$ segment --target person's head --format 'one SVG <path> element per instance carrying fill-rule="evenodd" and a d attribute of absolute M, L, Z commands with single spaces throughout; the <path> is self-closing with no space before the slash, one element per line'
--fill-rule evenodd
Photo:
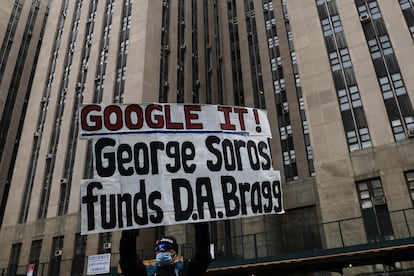
<path fill-rule="evenodd" d="M 178 251 L 178 246 L 177 242 L 175 238 L 170 236 L 166 236 L 156 241 L 156 245 L 155 249 L 156 253 L 156 260 L 157 262 L 160 266 L 169 265 L 173 263 Z"/>

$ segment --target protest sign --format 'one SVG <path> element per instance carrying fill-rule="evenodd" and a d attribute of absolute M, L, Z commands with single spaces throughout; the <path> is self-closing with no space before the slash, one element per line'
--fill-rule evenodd
<path fill-rule="evenodd" d="M 93 140 L 94 178 L 82 180 L 81 191 L 82 234 L 95 233 L 125 229 L 238 218 L 268 214 L 283 213 L 281 188 L 279 171 L 273 170 L 270 146 L 268 141 L 271 137 L 270 129 L 265 111 L 251 108 L 207 105 L 161 104 L 142 104 L 138 105 L 86 105 L 81 108 L 81 138 Z"/>

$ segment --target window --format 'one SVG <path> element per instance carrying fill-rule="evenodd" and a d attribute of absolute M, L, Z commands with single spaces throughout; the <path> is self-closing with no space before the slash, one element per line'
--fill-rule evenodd
<path fill-rule="evenodd" d="M 297 87 L 301 87 L 301 80 L 298 74 L 295 74 L 295 86 Z M 301 108 L 302 109 L 303 98 L 301 98 L 299 99 Z"/>
<path fill-rule="evenodd" d="M 379 37 L 380 42 L 383 52 L 384 56 L 386 56 L 392 54 L 393 54 L 393 50 L 390 42 L 389 37 L 388 35 L 384 35 Z"/>
<path fill-rule="evenodd" d="M 84 266 L 85 256 L 87 237 L 86 235 L 80 235 L 78 232 L 75 236 L 74 249 L 74 255 L 72 260 L 72 264 L 71 275 L 74 276 L 82 276 L 84 271 Z"/>
<path fill-rule="evenodd" d="M 107 232 L 105 233 L 100 233 L 99 235 L 98 250 L 98 254 L 111 253 L 112 249 L 112 234 L 111 232 Z"/>
<path fill-rule="evenodd" d="M 349 52 L 347 48 L 345 48 L 340 50 L 340 54 L 341 58 L 342 66 L 344 69 L 348 68 L 352 66 L 351 60 L 349 54 Z"/>
<path fill-rule="evenodd" d="M 384 192 L 380 178 L 371 179 L 360 181 L 356 183 L 361 210 L 368 242 L 376 242 L 393 239 L 393 230 Z"/>
<path fill-rule="evenodd" d="M 8 270 L 8 275 L 16 275 L 19 264 L 19 260 L 22 246 L 22 243 L 17 243 L 12 245 L 9 261 Z"/>
<path fill-rule="evenodd" d="M 295 65 L 297 62 L 296 52 L 295 51 L 291 51 L 291 60 L 293 65 Z"/>
<path fill-rule="evenodd" d="M 402 123 L 400 119 L 396 119 L 391 121 L 391 124 L 394 135 L 396 141 L 400 141 L 406 139 L 404 129 Z"/>
<path fill-rule="evenodd" d="M 321 20 L 322 26 L 322 27 L 324 34 L 325 37 L 333 35 L 332 34 L 332 30 L 330 22 L 328 18 Z"/>
<path fill-rule="evenodd" d="M 279 41 L 278 36 L 273 36 L 275 37 L 268 38 L 268 45 L 269 49 L 273 48 L 274 47 L 279 46 Z"/>
<path fill-rule="evenodd" d="M 351 104 L 353 108 L 354 108 L 362 106 L 362 104 L 358 88 L 357 86 L 350 86 L 352 87 L 348 87 L 348 93 L 345 88 L 337 91 L 341 111 L 343 111 L 351 109 Z"/>
<path fill-rule="evenodd" d="M 346 48 L 345 48 L 338 51 L 332 52 L 329 55 L 331 66 L 333 72 L 351 67 L 352 67 L 352 65 L 348 49 Z"/>
<path fill-rule="evenodd" d="M 397 74 L 392 74 L 391 77 L 395 91 L 395 93 L 398 97 L 399 96 L 407 93 L 406 92 L 405 86 L 402 80 L 401 74 L 399 73 L 395 73 Z"/>
<path fill-rule="evenodd" d="M 285 127 L 280 127 L 280 132 L 281 140 L 285 140 L 292 135 L 292 130 L 291 125 L 289 125 Z"/>
<path fill-rule="evenodd" d="M 267 31 L 268 30 L 269 30 L 274 26 L 276 26 L 276 20 L 277 19 L 273 18 L 269 20 L 268 19 L 265 23 Z"/>
<path fill-rule="evenodd" d="M 376 1 L 371 1 L 373 2 L 368 3 L 369 11 L 370 9 L 371 16 L 373 20 L 381 18 L 381 13 L 380 13 L 378 5 Z"/>
<path fill-rule="evenodd" d="M 414 40 L 414 11 L 413 4 L 411 1 L 407 0 L 399 0 L 401 9 L 403 13 L 407 26 L 408 27 L 412 37 Z"/>
<path fill-rule="evenodd" d="M 288 150 L 283 152 L 284 170 L 285 176 L 287 181 L 290 181 L 299 179 L 297 171 L 296 160 L 296 155 L 295 150 L 291 149 L 293 150 Z"/>
<path fill-rule="evenodd" d="M 412 8 L 412 7 L 409 0 L 401 0 L 399 1 L 400 3 L 401 9 L 404 10 Z"/>
<path fill-rule="evenodd" d="M 308 122 L 307 121 L 303 121 L 302 124 L 304 133 L 307 134 L 309 133 L 309 129 Z"/>
<path fill-rule="evenodd" d="M 350 86 L 348 89 L 350 94 L 352 105 L 354 108 L 362 106 L 362 104 L 358 88 L 357 86 Z"/>
<path fill-rule="evenodd" d="M 334 15 L 331 17 L 332 23 L 334 30 L 335 33 L 339 33 L 343 31 L 341 23 L 339 16 L 340 15 Z"/>
<path fill-rule="evenodd" d="M 265 3 L 263 5 L 263 10 L 268 11 L 273 11 L 273 2 L 269 1 L 271 2 Z"/>
<path fill-rule="evenodd" d="M 278 94 L 285 90 L 285 80 L 283 79 L 279 79 L 281 80 L 275 80 L 274 83 L 275 94 Z"/>
<path fill-rule="evenodd" d="M 42 245 L 42 240 L 34 240 L 36 241 L 32 241 L 32 243 L 30 251 L 30 255 L 29 264 L 33 264 L 34 266 L 34 268 L 33 275 L 37 275 L 38 265 L 39 265 L 39 261 Z"/>
<path fill-rule="evenodd" d="M 408 130 L 409 131 L 413 132 L 414 130 L 414 116 L 408 116 L 406 117 L 405 118 L 405 122 L 407 126 Z M 413 133 L 410 133 L 408 134 L 411 135 L 412 138 Z"/>
<path fill-rule="evenodd" d="M 351 152 L 354 151 L 359 150 L 362 148 L 367 148 L 372 146 L 372 145 L 368 131 L 368 128 L 364 127 L 362 128 L 356 129 L 348 131 L 347 132 L 346 137 L 347 135 L 347 141 Z"/>
<path fill-rule="evenodd" d="M 309 159 L 313 159 L 313 151 L 311 146 L 307 146 L 306 148 L 308 157 Z"/>
<path fill-rule="evenodd" d="M 371 140 L 369 134 L 368 128 L 366 127 L 364 127 L 359 129 L 359 133 L 362 146 L 362 148 L 368 148 L 372 146 Z"/>
<path fill-rule="evenodd" d="M 412 202 L 413 208 L 414 206 L 414 170 L 412 171 L 405 172 L 405 177 L 408 188 L 409 194 Z"/>
<path fill-rule="evenodd" d="M 52 247 L 51 254 L 50 252 L 49 268 L 48 275 L 50 276 L 59 275 L 62 257 L 63 252 L 62 252 L 64 240 L 64 236 L 53 237 Z"/>
<path fill-rule="evenodd" d="M 392 90 L 388 77 L 383 77 L 379 79 L 380 85 L 380 86 L 384 100 L 388 99 L 393 98 L 393 94 Z"/>
<path fill-rule="evenodd" d="M 381 58 L 380 48 L 379 47 L 376 39 L 375 38 L 368 41 L 368 44 L 372 59 L 376 59 Z"/>
<path fill-rule="evenodd" d="M 286 247 L 287 253 L 302 251 L 304 250 L 309 251 L 322 248 L 322 245 L 320 229 L 317 225 L 318 224 L 316 206 L 309 206 L 300 208 L 287 210 L 286 214 L 280 218 L 284 221 L 279 224 L 282 225 L 283 233 L 286 238 Z"/>
<path fill-rule="evenodd" d="M 357 135 L 355 130 L 351 130 L 346 133 L 348 143 L 351 152 L 359 149 L 358 140 Z"/>
<path fill-rule="evenodd" d="M 325 37 L 328 37 L 332 35 L 334 31 L 335 34 L 339 33 L 343 31 L 339 15 L 334 15 L 329 18 L 326 18 L 322 20 L 321 21 L 323 32 Z"/>

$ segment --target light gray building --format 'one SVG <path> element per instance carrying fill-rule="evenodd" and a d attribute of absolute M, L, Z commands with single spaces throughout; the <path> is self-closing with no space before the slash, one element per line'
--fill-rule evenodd
<path fill-rule="evenodd" d="M 211 273 L 229 272 L 235 260 L 244 260 L 251 265 L 271 257 L 302 252 L 325 252 L 353 247 L 377 245 L 387 250 L 393 246 L 414 244 L 414 110 L 414 6 L 410 0 L 183 0 L 60 0 L 8 0 L 0 4 L 0 169 L 1 224 L 0 235 L 0 273 L 25 274 L 29 264 L 34 264 L 38 275 L 85 275 L 87 256 L 111 251 L 114 276 L 119 258 L 119 232 L 82 236 L 80 232 L 80 180 L 92 176 L 91 144 L 78 138 L 78 109 L 81 103 L 128 103 L 167 102 L 234 105 L 266 109 L 272 130 L 273 167 L 281 171 L 286 214 L 210 223 L 211 237 L 215 255 Z M 154 241 L 164 233 L 176 236 L 185 256 L 193 240 L 193 228 L 189 225 L 142 229 L 139 241 L 141 253 L 152 259 Z M 409 269 L 413 265 L 398 256 L 385 265 L 372 259 L 358 265 L 339 265 L 346 275 L 376 271 Z M 261 275 L 274 275 L 279 270 L 276 265 L 271 271 Z M 236 275 L 242 275 L 244 269 L 234 268 Z M 321 267 L 308 270 L 336 270 Z"/>

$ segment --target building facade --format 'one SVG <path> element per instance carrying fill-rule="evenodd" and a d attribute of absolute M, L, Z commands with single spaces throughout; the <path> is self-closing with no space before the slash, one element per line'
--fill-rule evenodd
<path fill-rule="evenodd" d="M 0 75 L 0 108 L 1 112 L 0 133 L 0 169 L 2 173 L 0 175 L 0 221 L 2 220 L 5 208 L 13 170 L 18 148 L 21 130 L 23 126 L 24 114 L 27 107 L 27 102 L 29 97 L 41 46 L 42 42 L 39 38 L 43 36 L 44 28 L 47 18 L 47 5 L 40 5 L 40 1 L 34 1 L 23 6 L 23 1 L 8 1 L 0 6 L 0 10 L 2 17 L 0 26 L 2 37 Z"/>
<path fill-rule="evenodd" d="M 235 105 L 266 109 L 272 130 L 273 167 L 281 171 L 286 214 L 210 223 L 211 235 L 216 260 L 232 257 L 247 258 L 273 256 L 303 251 L 410 238 L 414 220 L 414 79 L 410 79 L 414 72 L 414 6 L 409 0 L 226 0 L 156 0 L 78 0 L 72 1 L 10 0 L 0 4 L 0 37 L 2 44 L 0 55 L 0 105 L 2 112 L 0 127 L 2 219 L 0 234 L 0 270 L 11 275 L 26 273 L 29 264 L 35 264 L 36 272 L 51 275 L 84 275 L 87 256 L 112 252 L 112 265 L 116 268 L 120 232 L 80 236 L 80 180 L 91 177 L 93 163 L 90 144 L 78 137 L 78 108 L 83 103 L 123 103 L 166 102 Z M 155 240 L 164 233 L 176 236 L 180 244 L 191 244 L 194 232 L 190 224 L 142 230 L 139 240 L 140 249 L 152 248 Z M 388 269 L 385 265 L 373 263 L 368 266 L 344 269 L 350 274 Z M 392 269 L 411 268 L 409 261 L 393 265 Z M 248 237 L 254 237 L 254 250 Z"/>

